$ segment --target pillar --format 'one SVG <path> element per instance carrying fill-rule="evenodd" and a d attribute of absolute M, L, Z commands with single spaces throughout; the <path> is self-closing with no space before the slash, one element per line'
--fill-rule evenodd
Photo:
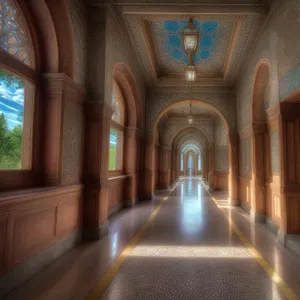
<path fill-rule="evenodd" d="M 265 222 L 266 205 L 265 204 L 266 200 L 265 199 L 266 195 L 265 190 L 266 162 L 264 161 L 265 153 L 265 141 L 266 123 L 261 123 L 257 124 L 253 124 L 252 127 L 252 181 L 251 214 L 251 218 L 255 221 Z"/>
<path fill-rule="evenodd" d="M 169 187 L 171 183 L 171 147 L 165 145 L 161 147 L 161 155 L 160 174 L 160 187 L 164 189 L 170 188 Z"/>
<path fill-rule="evenodd" d="M 107 221 L 109 188 L 108 185 L 108 171 L 109 149 L 109 144 L 110 122 L 113 111 L 111 107 L 106 103 L 102 101 L 90 101 L 86 103 L 86 124 L 85 147 L 85 172 L 84 176 L 85 190 L 84 213 L 84 237 L 87 239 L 100 239 L 107 231 L 108 222 Z"/>
<path fill-rule="evenodd" d="M 148 199 L 148 200 L 152 199 L 152 196 L 154 192 L 155 186 L 155 152 L 155 141 L 153 136 L 149 135 L 148 135 L 145 140 L 145 160 L 144 189 L 144 199 Z"/>
<path fill-rule="evenodd" d="M 138 153 L 138 141 L 140 133 L 138 129 L 134 127 L 127 127 L 125 130 L 125 139 L 124 146 L 125 150 L 124 157 L 124 171 L 127 176 L 126 180 L 124 193 L 125 199 L 125 207 L 131 207 L 135 205 L 137 197 L 137 167 L 139 163 L 138 158 L 139 158 Z"/>
<path fill-rule="evenodd" d="M 229 204 L 234 206 L 239 205 L 238 194 L 238 145 L 238 141 L 237 134 L 230 134 L 228 139 L 229 143 L 229 162 L 228 191 L 229 195 L 228 200 L 229 200 Z"/>
<path fill-rule="evenodd" d="M 212 146 L 209 150 L 208 155 L 209 164 L 208 165 L 208 183 L 210 188 L 214 189 L 213 181 L 214 177 L 214 149 Z"/>

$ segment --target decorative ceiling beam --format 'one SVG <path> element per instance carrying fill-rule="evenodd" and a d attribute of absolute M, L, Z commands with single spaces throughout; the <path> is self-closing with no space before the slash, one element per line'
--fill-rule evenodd
<path fill-rule="evenodd" d="M 120 3 L 122 14 L 139 15 L 149 15 L 162 16 L 162 18 L 169 17 L 173 16 L 175 18 L 183 15 L 187 18 L 191 16 L 196 17 L 199 15 L 263 15 L 267 13 L 269 8 L 267 5 L 231 5 L 227 4 L 221 5 L 202 5 L 200 4 L 196 5 L 193 3 L 179 3 L 171 5 L 157 4 L 152 5 L 149 3 L 146 5 L 125 5 Z"/>

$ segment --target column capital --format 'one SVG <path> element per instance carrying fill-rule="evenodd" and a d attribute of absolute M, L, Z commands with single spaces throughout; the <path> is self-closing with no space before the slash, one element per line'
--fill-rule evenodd
<path fill-rule="evenodd" d="M 266 132 L 267 128 L 267 124 L 264 122 L 256 122 L 252 123 L 252 134 L 262 134 Z"/>
<path fill-rule="evenodd" d="M 109 104 L 104 101 L 88 101 L 85 103 L 86 111 L 88 118 L 93 119 L 99 120 L 101 119 L 110 120 L 114 112 L 113 108 Z"/>

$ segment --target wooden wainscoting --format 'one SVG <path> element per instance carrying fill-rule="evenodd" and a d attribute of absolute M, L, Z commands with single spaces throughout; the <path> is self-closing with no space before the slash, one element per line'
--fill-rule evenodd
<path fill-rule="evenodd" d="M 228 190 L 228 173 L 226 172 L 214 172 L 213 181 L 213 185 L 214 189 L 219 190 Z"/>
<path fill-rule="evenodd" d="M 123 204 L 125 200 L 124 197 L 124 184 L 127 177 L 126 175 L 122 175 L 118 176 L 114 176 L 109 178 L 109 190 L 108 215 L 111 215 L 114 210 L 120 208 Z"/>
<path fill-rule="evenodd" d="M 266 192 L 265 196 L 266 202 L 266 214 L 268 218 L 275 222 L 278 226 L 280 225 L 281 213 L 280 200 L 281 202 L 280 185 L 280 177 L 278 176 L 273 176 L 273 182 L 271 183 L 266 183 Z"/>
<path fill-rule="evenodd" d="M 239 179 L 239 184 L 238 193 L 240 201 L 244 204 L 249 208 L 251 208 L 251 179 L 248 177 L 244 176 L 240 176 Z"/>
<path fill-rule="evenodd" d="M 31 257 L 37 254 L 61 240 L 76 231 L 81 227 L 82 219 L 82 195 L 83 189 L 82 185 L 76 185 L 64 187 L 38 188 L 24 191 L 5 193 L 0 194 L 0 275 L 3 275 L 18 264 L 21 264 Z"/>

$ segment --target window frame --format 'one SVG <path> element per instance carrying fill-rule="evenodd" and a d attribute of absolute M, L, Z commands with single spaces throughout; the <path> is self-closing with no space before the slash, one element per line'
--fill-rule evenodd
<path fill-rule="evenodd" d="M 35 65 L 35 69 L 22 62 L 17 58 L 0 48 L 0 68 L 18 77 L 24 81 L 24 86 L 27 82 L 34 87 L 30 92 L 25 90 L 24 99 L 24 114 L 23 125 L 27 117 L 26 123 L 29 121 L 30 125 L 30 128 L 25 128 L 28 133 L 24 139 L 24 131 L 22 135 L 22 141 L 26 139 L 30 144 L 28 152 L 29 152 L 28 156 L 29 162 L 26 168 L 22 169 L 4 170 L 0 169 L 0 192 L 23 188 L 27 188 L 35 186 L 39 183 L 41 176 L 37 176 L 41 172 L 40 155 L 40 144 L 39 125 L 41 125 L 40 119 L 39 102 L 40 87 L 39 78 L 39 71 L 37 51 L 38 45 L 36 37 L 33 30 L 31 17 L 24 4 L 19 3 L 19 1 L 12 1 L 24 19 L 28 28 L 28 34 L 31 41 L 32 52 Z M 31 99 L 31 107 L 29 112 L 26 112 L 27 116 L 25 116 L 25 103 L 29 96 Z M 24 151 L 23 142 L 22 144 L 22 152 Z"/>
<path fill-rule="evenodd" d="M 123 138 L 122 139 L 120 152 L 120 156 L 121 168 L 119 169 L 113 170 L 109 170 L 109 167 L 108 169 L 109 175 L 119 175 L 123 174 L 124 166 L 124 136 L 125 130 L 124 126 L 123 126 L 111 119 L 110 124 L 110 130 L 113 129 L 115 129 L 118 133 L 118 131 L 122 133 Z M 110 158 L 111 157 L 108 157 L 108 163 Z M 110 156 L 110 149 L 109 151 L 108 150 Z M 110 147 L 110 142 L 109 144 L 109 149 Z"/>

